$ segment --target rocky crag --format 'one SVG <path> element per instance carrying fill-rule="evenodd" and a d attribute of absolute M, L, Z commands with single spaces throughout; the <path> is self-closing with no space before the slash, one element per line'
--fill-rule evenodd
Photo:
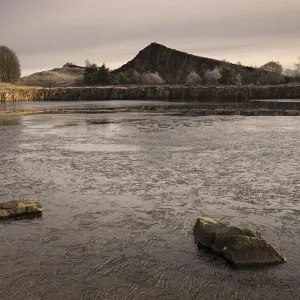
<path fill-rule="evenodd" d="M 111 73 L 116 74 L 125 73 L 131 70 L 133 70 L 141 74 L 149 72 L 154 73 L 158 72 L 159 74 L 165 82 L 170 84 L 185 83 L 188 73 L 195 72 L 204 78 L 206 71 L 228 67 L 234 70 L 241 75 L 244 84 L 255 83 L 259 80 L 260 77 L 269 73 L 260 69 L 240 65 L 204 57 L 197 56 L 166 47 L 160 44 L 152 43 L 151 44 L 139 52 L 137 56 L 132 60 L 118 69 L 115 70 Z"/>

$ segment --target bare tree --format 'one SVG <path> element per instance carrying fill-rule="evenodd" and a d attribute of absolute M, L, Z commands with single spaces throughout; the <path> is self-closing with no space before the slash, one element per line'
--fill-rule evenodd
<path fill-rule="evenodd" d="M 194 72 L 190 72 L 187 76 L 186 81 L 187 84 L 197 84 L 201 83 L 202 79 L 197 73 L 193 71 Z"/>
<path fill-rule="evenodd" d="M 240 86 L 241 85 L 243 84 L 242 77 L 240 73 L 238 73 L 235 78 L 235 84 Z"/>
<path fill-rule="evenodd" d="M 262 66 L 261 65 L 261 69 L 262 69 L 269 72 L 278 74 L 282 74 L 283 68 L 281 64 L 277 61 L 278 62 L 272 61 L 271 61 L 267 63 Z"/>
<path fill-rule="evenodd" d="M 290 69 L 288 68 L 283 70 L 283 75 L 291 77 L 300 77 L 300 57 L 298 57 L 298 62 L 294 63 L 295 69 Z"/>
<path fill-rule="evenodd" d="M 5 46 L 0 46 L 0 82 L 7 82 L 11 83 L 15 82 L 19 80 L 21 75 L 21 69 L 19 60 L 15 52 L 7 47 Z"/>
<path fill-rule="evenodd" d="M 291 77 L 293 77 L 297 76 L 297 70 L 293 70 L 288 68 L 283 70 L 283 75 Z"/>
<path fill-rule="evenodd" d="M 298 58 L 298 62 L 296 63 L 295 64 L 296 72 L 296 76 L 300 76 L 300 55 Z"/>
<path fill-rule="evenodd" d="M 262 77 L 263 77 L 261 81 L 264 83 L 273 84 L 278 84 L 282 82 L 284 78 L 282 74 L 283 73 L 283 69 L 282 65 L 278 62 L 272 61 L 270 61 L 259 68 L 261 69 L 268 72 L 268 74 L 264 74 Z"/>

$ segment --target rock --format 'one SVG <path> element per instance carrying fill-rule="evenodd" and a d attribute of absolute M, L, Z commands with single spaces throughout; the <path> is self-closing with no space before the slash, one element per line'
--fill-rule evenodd
<path fill-rule="evenodd" d="M 203 246 L 211 249 L 222 256 L 228 261 L 234 264 L 239 265 L 268 264 L 273 264 L 285 262 L 286 258 L 262 237 L 259 231 L 241 228 L 232 226 L 228 221 L 200 217 L 197 221 L 194 227 L 194 233 L 197 243 Z"/>
<path fill-rule="evenodd" d="M 0 219 L 4 219 L 8 218 L 15 217 L 30 215 L 41 215 L 42 213 L 42 208 L 38 201 L 32 200 L 24 200 L 20 201 L 12 201 L 4 203 L 0 203 Z"/>
<path fill-rule="evenodd" d="M 273 264 L 285 262 L 286 258 L 280 253 L 270 244 L 266 240 L 262 238 L 256 238 L 244 236 L 237 235 L 230 238 L 228 245 L 223 248 L 221 254 L 229 261 L 237 265 L 248 264 Z"/>

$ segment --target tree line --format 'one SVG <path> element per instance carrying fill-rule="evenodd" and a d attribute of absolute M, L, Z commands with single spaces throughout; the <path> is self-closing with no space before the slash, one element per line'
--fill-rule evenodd
<path fill-rule="evenodd" d="M 84 84 L 89 86 L 100 85 L 108 85 L 113 84 L 111 85 L 122 84 L 163 84 L 164 82 L 162 78 L 160 77 L 158 73 L 154 73 L 148 72 L 141 74 L 131 69 L 124 73 L 122 71 L 118 74 L 113 74 L 105 64 L 104 62 L 100 67 L 94 63 L 90 63 L 87 59 L 85 63 L 84 80 Z"/>
<path fill-rule="evenodd" d="M 84 84 L 89 85 L 101 85 L 136 84 L 155 85 L 162 84 L 166 81 L 157 73 L 146 72 L 142 74 L 132 69 L 114 74 L 104 64 L 100 67 L 93 63 L 93 64 L 86 60 L 86 64 L 84 76 Z M 189 72 L 184 80 L 178 83 L 193 84 L 206 84 L 243 85 L 243 75 L 235 70 L 237 69 L 230 66 L 224 66 L 211 70 L 207 70 L 202 77 L 195 71 Z M 254 75 L 257 84 L 280 84 L 287 83 L 287 76 L 295 78 L 300 75 L 300 56 L 299 58 L 299 62 L 295 64 L 295 70 L 287 72 L 289 71 L 283 68 L 279 62 L 271 61 L 258 68 L 254 68 Z"/>

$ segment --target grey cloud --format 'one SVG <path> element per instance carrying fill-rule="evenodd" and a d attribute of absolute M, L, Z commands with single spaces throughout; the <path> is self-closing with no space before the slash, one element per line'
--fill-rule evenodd
<path fill-rule="evenodd" d="M 87 55 L 96 61 L 105 61 L 114 64 L 131 59 L 141 48 L 154 41 L 189 52 L 196 54 L 212 54 L 217 57 L 226 55 L 230 57 L 239 58 L 247 52 L 255 58 L 254 64 L 268 58 L 267 53 L 272 47 L 277 54 L 283 53 L 282 61 L 290 65 L 300 54 L 296 52 L 299 50 L 300 22 L 298 16 L 300 9 L 300 1 L 296 0 L 247 0 L 230 0 L 226 1 L 220 0 L 203 1 L 197 0 L 154 0 L 150 1 L 122 0 L 67 0 L 63 1 L 55 0 L 0 0 L 0 43 L 13 48 L 19 55 L 25 72 L 30 69 L 40 69 L 59 66 L 68 56 L 75 62 L 83 62 Z M 261 51 L 261 56 L 257 56 L 257 51 Z M 238 53 L 241 48 L 243 53 Z M 289 50 L 290 56 L 286 57 Z"/>

